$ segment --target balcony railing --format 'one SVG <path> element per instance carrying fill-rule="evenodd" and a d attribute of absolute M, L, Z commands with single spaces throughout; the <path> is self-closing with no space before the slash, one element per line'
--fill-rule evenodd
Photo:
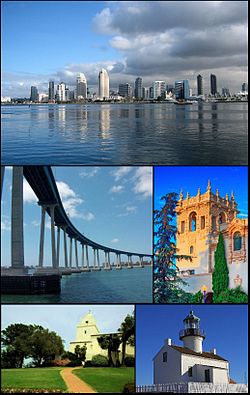
<path fill-rule="evenodd" d="M 179 338 L 181 339 L 186 336 L 200 336 L 204 338 L 205 338 L 205 333 L 203 329 L 195 328 L 186 328 L 188 329 L 181 330 L 179 333 Z"/>

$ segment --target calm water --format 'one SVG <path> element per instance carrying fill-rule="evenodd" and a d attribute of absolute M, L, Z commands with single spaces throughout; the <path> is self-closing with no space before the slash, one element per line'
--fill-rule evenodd
<path fill-rule="evenodd" d="M 2 164 L 39 164 L 62 165 L 70 164 L 121 165 L 135 164 L 210 165 L 227 164 L 231 165 L 242 164 L 247 164 L 247 103 L 207 103 L 182 106 L 165 103 L 148 103 L 143 104 L 100 104 L 78 105 L 34 105 L 30 107 L 26 106 L 3 106 L 2 111 Z"/>
<path fill-rule="evenodd" d="M 137 268 L 129 270 L 126 269 L 75 274 L 68 276 L 63 276 L 61 283 L 62 290 L 60 295 L 2 295 L 2 302 L 5 303 L 152 303 L 152 267 L 145 266 L 143 269 Z"/>

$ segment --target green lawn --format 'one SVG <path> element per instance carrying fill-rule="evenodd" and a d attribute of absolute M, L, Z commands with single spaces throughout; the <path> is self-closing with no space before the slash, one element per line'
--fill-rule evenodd
<path fill-rule="evenodd" d="M 134 368 L 130 367 L 112 368 L 107 367 L 101 368 L 96 368 L 93 367 L 89 368 L 84 368 L 73 370 L 73 373 L 77 375 L 81 379 L 90 385 L 98 392 L 103 393 L 107 392 L 108 393 L 121 393 L 123 390 L 125 384 L 129 382 L 134 384 Z"/>
<path fill-rule="evenodd" d="M 52 368 L 33 368 L 11 369 L 2 369 L 1 374 L 1 389 L 14 388 L 21 389 L 25 388 L 30 389 L 56 389 L 64 391 L 68 390 L 60 374 L 61 367 L 54 367 Z"/>

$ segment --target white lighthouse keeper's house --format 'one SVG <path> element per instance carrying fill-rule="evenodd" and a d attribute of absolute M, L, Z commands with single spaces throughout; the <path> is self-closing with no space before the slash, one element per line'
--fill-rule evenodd
<path fill-rule="evenodd" d="M 228 384 L 230 380 L 229 375 L 229 362 L 222 357 L 216 354 L 216 348 L 208 352 L 203 351 L 203 341 L 205 338 L 205 333 L 200 327 L 200 319 L 194 315 L 193 311 L 190 311 L 187 317 L 183 320 L 184 324 L 184 329 L 179 332 L 179 337 L 183 342 L 183 346 L 172 345 L 171 339 L 166 339 L 163 346 L 153 359 L 154 379 L 154 384 L 182 383 L 193 382 L 204 382 L 218 384 Z"/>

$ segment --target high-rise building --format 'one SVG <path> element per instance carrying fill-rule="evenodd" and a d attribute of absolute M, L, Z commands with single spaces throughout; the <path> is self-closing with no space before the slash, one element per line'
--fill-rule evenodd
<path fill-rule="evenodd" d="M 39 97 L 38 90 L 36 86 L 31 86 L 31 90 L 30 101 L 34 102 L 38 101 Z"/>
<path fill-rule="evenodd" d="M 67 88 L 65 90 L 65 101 L 72 101 L 74 98 L 74 91 L 72 91 Z"/>
<path fill-rule="evenodd" d="M 248 92 L 248 84 L 247 83 L 243 83 L 242 86 L 242 92 Z"/>
<path fill-rule="evenodd" d="M 149 88 L 143 87 L 142 88 L 142 95 L 144 100 L 150 99 L 149 98 Z"/>
<path fill-rule="evenodd" d="M 228 88 L 224 87 L 222 89 L 222 96 L 226 97 L 230 96 L 230 93 Z"/>
<path fill-rule="evenodd" d="M 137 99 L 141 99 L 143 98 L 142 83 L 142 79 L 143 78 L 140 77 L 136 78 L 135 83 L 135 98 Z"/>
<path fill-rule="evenodd" d="M 83 73 L 79 73 L 76 80 L 76 98 L 77 100 L 86 99 L 87 97 L 87 81 L 85 76 Z"/>
<path fill-rule="evenodd" d="M 211 93 L 212 96 L 213 94 L 213 96 L 217 94 L 217 80 L 216 75 L 212 74 L 210 76 Z"/>
<path fill-rule="evenodd" d="M 103 100 L 108 99 L 109 99 L 109 76 L 107 70 L 103 69 L 101 69 L 101 70 L 99 73 L 99 99 Z"/>
<path fill-rule="evenodd" d="M 197 95 L 199 96 L 203 95 L 203 77 L 199 74 L 197 77 Z"/>
<path fill-rule="evenodd" d="M 130 98 L 132 98 L 132 86 L 130 84 L 126 83 L 127 84 L 120 84 L 119 87 L 119 95 L 123 97 Z"/>
<path fill-rule="evenodd" d="M 50 101 L 54 101 L 55 97 L 54 88 L 54 81 L 49 81 L 48 97 L 49 102 Z"/>
<path fill-rule="evenodd" d="M 165 98 L 166 94 L 166 85 L 165 81 L 154 81 L 153 86 L 153 91 L 154 99 L 158 99 L 158 97 Z"/>
<path fill-rule="evenodd" d="M 178 80 L 180 81 L 175 81 L 175 93 L 176 99 L 181 100 L 186 100 L 188 99 L 190 95 L 189 90 L 189 81 L 187 80 Z"/>
<path fill-rule="evenodd" d="M 57 85 L 56 98 L 56 100 L 62 102 L 66 101 L 66 94 L 65 96 L 66 87 L 65 83 L 61 82 L 61 83 Z"/>

